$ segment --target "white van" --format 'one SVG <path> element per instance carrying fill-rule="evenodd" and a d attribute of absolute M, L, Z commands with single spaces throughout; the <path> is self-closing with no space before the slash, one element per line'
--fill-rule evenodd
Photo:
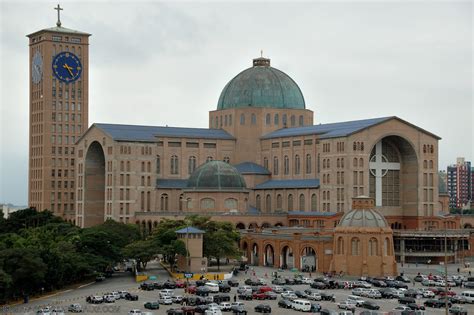
<path fill-rule="evenodd" d="M 474 303 L 474 291 L 463 291 L 461 294 L 461 296 L 465 297 L 468 302 L 470 303 Z"/>
<path fill-rule="evenodd" d="M 307 300 L 297 299 L 292 301 L 292 308 L 295 310 L 300 311 L 307 312 L 311 311 L 311 303 Z"/>
<path fill-rule="evenodd" d="M 205 287 L 207 287 L 211 293 L 217 293 L 219 292 L 219 288 L 218 284 L 210 282 L 207 282 L 205 285 Z"/>

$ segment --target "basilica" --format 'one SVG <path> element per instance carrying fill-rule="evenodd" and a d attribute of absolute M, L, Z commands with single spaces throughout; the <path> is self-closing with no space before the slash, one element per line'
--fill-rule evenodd
<path fill-rule="evenodd" d="M 302 91 L 289 75 L 271 66 L 270 59 L 262 57 L 253 59 L 252 65 L 232 78 L 222 90 L 215 110 L 209 113 L 209 128 L 191 128 L 93 123 L 77 142 L 77 194 L 75 223 L 83 228 L 97 224 L 107 219 L 139 224 L 143 233 L 148 233 L 164 218 L 177 219 L 192 214 L 210 215 L 215 220 L 230 221 L 245 234 L 242 245 L 245 255 L 252 263 L 281 266 L 288 263 L 268 257 L 292 257 L 291 267 L 303 268 L 303 258 L 318 253 L 322 258 L 310 260 L 314 268 L 327 271 L 335 267 L 334 234 L 353 207 L 353 200 L 360 198 L 371 200 L 369 216 L 382 216 L 383 222 L 377 231 L 391 234 L 388 242 L 382 238 L 373 252 L 395 255 L 392 230 L 430 230 L 443 224 L 455 226 L 457 222 L 440 222 L 439 215 L 446 211 L 438 199 L 438 136 L 395 116 L 324 124 L 314 122 L 313 112 L 307 108 Z M 291 252 L 284 253 L 281 248 L 268 252 L 256 239 L 305 237 L 316 238 L 303 253 L 286 245 Z M 365 245 L 360 248 L 367 256 L 369 247 Z M 391 274 L 395 271 L 392 260 L 390 266 Z"/>

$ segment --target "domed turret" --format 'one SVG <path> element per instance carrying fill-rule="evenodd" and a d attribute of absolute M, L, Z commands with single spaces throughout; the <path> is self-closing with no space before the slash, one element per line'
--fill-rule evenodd
<path fill-rule="evenodd" d="M 376 210 L 372 209 L 354 209 L 345 214 L 341 219 L 338 226 L 343 227 L 377 227 L 384 228 L 388 226 L 387 222 L 383 216 Z"/>
<path fill-rule="evenodd" d="M 283 72 L 270 66 L 270 59 L 261 57 L 253 60 L 253 67 L 246 69 L 233 78 L 224 88 L 220 95 L 217 108 L 218 110 L 234 108 L 255 107 L 259 107 L 285 109 L 305 109 L 305 103 L 303 95 L 299 87 L 293 79 Z"/>
<path fill-rule="evenodd" d="M 235 167 L 227 163 L 220 161 L 212 161 L 204 164 L 197 168 L 189 178 L 187 184 L 187 188 L 192 189 L 205 189 L 228 190 L 242 190 L 246 188 L 246 184 L 244 179 Z"/>

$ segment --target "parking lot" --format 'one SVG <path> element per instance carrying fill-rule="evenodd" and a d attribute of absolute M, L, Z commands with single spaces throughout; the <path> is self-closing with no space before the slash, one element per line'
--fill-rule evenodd
<path fill-rule="evenodd" d="M 60 307 L 66 310 L 71 303 L 79 303 L 87 314 L 99 313 L 128 314 L 130 310 L 135 309 L 145 311 L 144 303 L 158 300 L 159 290 L 148 291 L 139 289 L 139 285 L 129 275 L 119 273 L 101 283 L 94 283 L 84 287 L 68 291 L 52 296 L 33 301 L 28 304 L 19 305 L 8 310 L 4 309 L 5 313 L 13 313 L 36 314 L 37 310 L 49 305 L 51 308 Z M 276 300 L 240 300 L 237 296 L 237 287 L 232 287 L 229 294 L 231 304 L 235 299 L 244 303 L 248 314 L 256 314 L 254 308 L 259 304 L 269 304 L 273 314 L 297 314 L 301 312 L 278 307 L 278 301 L 282 299 L 279 293 Z M 86 297 L 92 295 L 103 295 L 108 292 L 123 290 L 138 295 L 138 301 L 129 301 L 120 298 L 113 303 L 92 304 L 86 303 Z M 329 301 L 314 301 L 324 309 L 339 311 L 337 303 L 344 301 L 352 293 L 352 289 L 325 289 L 320 291 L 335 295 L 335 302 Z M 271 285 L 271 273 L 275 269 L 257 267 L 246 274 L 242 272 L 233 279 L 244 285 L 244 279 L 251 278 L 255 280 L 259 278 Z M 397 299 L 370 299 L 380 307 L 380 311 L 388 312 L 400 305 Z M 169 279 L 168 274 L 156 264 L 154 272 L 158 282 L 163 282 Z M 172 308 L 181 308 L 180 303 L 170 305 L 160 305 L 160 310 L 146 310 L 154 314 L 166 314 L 166 311 Z M 289 286 L 293 291 L 302 291 L 310 289 L 309 283 Z M 427 308 L 425 314 L 445 314 L 444 309 Z M 474 314 L 474 304 L 462 304 L 469 314 Z M 181 287 L 173 290 L 174 295 L 188 296 Z M 281 272 L 282 278 L 295 276 L 290 272 Z M 455 287 L 451 289 L 458 294 L 466 289 Z M 426 298 L 416 298 L 416 304 L 423 304 Z M 364 309 L 357 306 L 355 314 L 360 314 Z M 415 288 L 422 288 L 421 283 L 416 283 Z M 409 283 L 407 287 L 412 288 L 414 283 Z M 321 275 L 312 275 L 313 279 Z M 232 314 L 230 311 L 223 314 Z M 370 298 L 364 297 L 365 301 Z"/>

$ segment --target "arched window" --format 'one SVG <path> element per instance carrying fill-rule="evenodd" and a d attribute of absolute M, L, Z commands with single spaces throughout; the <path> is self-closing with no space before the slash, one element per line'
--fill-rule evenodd
<path fill-rule="evenodd" d="M 355 237 L 356 238 L 352 238 L 351 243 L 351 252 L 352 256 L 356 256 L 360 255 L 360 241 L 359 239 Z"/>
<path fill-rule="evenodd" d="M 292 114 L 290 119 L 291 125 L 292 127 L 296 125 L 296 119 L 294 115 L 293 116 Z"/>
<path fill-rule="evenodd" d="M 288 211 L 293 211 L 293 196 L 294 195 L 290 194 L 288 196 Z"/>
<path fill-rule="evenodd" d="M 212 156 L 208 156 L 206 159 L 206 163 L 212 161 L 213 161 L 213 157 Z"/>
<path fill-rule="evenodd" d="M 317 211 L 317 198 L 316 194 L 312 194 L 311 199 L 311 211 Z"/>
<path fill-rule="evenodd" d="M 271 116 L 268 112 L 268 114 L 266 114 L 266 119 L 265 122 L 266 120 L 266 125 L 270 125 L 271 123 Z"/>
<path fill-rule="evenodd" d="M 240 116 L 240 125 L 245 125 L 245 116 L 246 115 L 242 114 Z"/>
<path fill-rule="evenodd" d="M 179 161 L 177 156 L 175 155 L 174 154 L 171 158 L 170 169 L 171 174 L 179 174 Z"/>
<path fill-rule="evenodd" d="M 277 114 L 275 114 L 274 119 L 274 123 L 275 125 L 279 125 L 279 115 Z"/>
<path fill-rule="evenodd" d="M 359 159 L 355 158 L 353 160 L 353 166 L 355 169 L 358 165 L 358 160 Z"/>
<path fill-rule="evenodd" d="M 269 193 L 266 197 L 266 212 L 269 212 L 267 213 L 271 212 L 271 196 Z"/>
<path fill-rule="evenodd" d="M 289 160 L 288 156 L 285 155 L 284 158 L 284 175 L 288 175 L 289 173 Z"/>
<path fill-rule="evenodd" d="M 391 249 L 390 245 L 391 247 L 390 240 L 387 238 L 385 238 L 384 241 L 384 247 L 383 252 L 384 250 L 384 256 L 391 256 L 392 254 Z"/>
<path fill-rule="evenodd" d="M 215 207 L 215 203 L 214 199 L 210 198 L 203 198 L 202 200 L 201 198 L 200 205 L 201 209 L 214 209 Z"/>
<path fill-rule="evenodd" d="M 256 197 L 256 209 L 260 211 L 261 209 L 261 197 L 262 196 L 258 195 Z"/>
<path fill-rule="evenodd" d="M 196 167 L 196 157 L 194 156 L 190 156 L 188 162 L 188 174 L 192 174 L 195 171 Z"/>
<path fill-rule="evenodd" d="M 299 155 L 295 155 L 295 160 L 294 173 L 297 175 L 301 174 L 300 173 L 300 159 Z"/>
<path fill-rule="evenodd" d="M 230 159 L 227 155 L 226 158 L 225 156 L 223 160 L 224 162 L 229 164 L 230 163 Z"/>
<path fill-rule="evenodd" d="M 283 114 L 282 117 L 282 122 L 283 126 L 286 126 L 287 124 L 287 114 Z"/>
<path fill-rule="evenodd" d="M 306 156 L 306 174 L 310 174 L 312 171 L 312 165 L 311 156 L 312 155 L 308 154 Z"/>
<path fill-rule="evenodd" d="M 269 167 L 268 163 L 268 159 L 269 158 L 265 157 L 264 156 L 263 163 L 264 168 L 268 169 Z"/>
<path fill-rule="evenodd" d="M 363 162 L 364 164 L 363 159 L 364 158 L 360 158 L 359 161 L 359 167 L 363 167 Z"/>
<path fill-rule="evenodd" d="M 142 191 L 140 195 L 141 195 L 140 200 L 140 208 L 143 212 L 144 211 L 145 203 L 145 193 Z"/>
<path fill-rule="evenodd" d="M 224 203 L 224 207 L 229 210 L 233 210 L 237 209 L 238 205 L 238 203 L 237 199 L 233 198 L 227 198 Z"/>
<path fill-rule="evenodd" d="M 253 112 L 251 115 L 251 124 L 254 125 L 256 124 L 256 116 Z"/>
<path fill-rule="evenodd" d="M 343 237 L 339 237 L 337 241 L 337 254 L 343 255 L 344 253 L 344 241 Z"/>
<path fill-rule="evenodd" d="M 377 239 L 373 238 L 372 237 L 369 241 L 368 251 L 368 255 L 371 256 L 378 256 L 378 243 Z"/>
<path fill-rule="evenodd" d="M 273 175 L 278 175 L 279 171 L 278 158 L 275 156 L 273 160 Z"/>
<path fill-rule="evenodd" d="M 167 211 L 168 209 L 168 195 L 166 194 L 162 194 L 160 200 L 160 207 L 162 211 Z"/>
<path fill-rule="evenodd" d="M 300 194 L 299 199 L 299 210 L 301 211 L 305 211 L 305 198 L 304 194 Z"/>
<path fill-rule="evenodd" d="M 282 210 L 282 196 L 283 195 L 279 194 L 277 196 L 277 204 L 276 206 L 277 210 Z"/>
<path fill-rule="evenodd" d="M 304 118 L 301 114 L 299 117 L 299 126 L 303 126 L 304 124 Z"/>

